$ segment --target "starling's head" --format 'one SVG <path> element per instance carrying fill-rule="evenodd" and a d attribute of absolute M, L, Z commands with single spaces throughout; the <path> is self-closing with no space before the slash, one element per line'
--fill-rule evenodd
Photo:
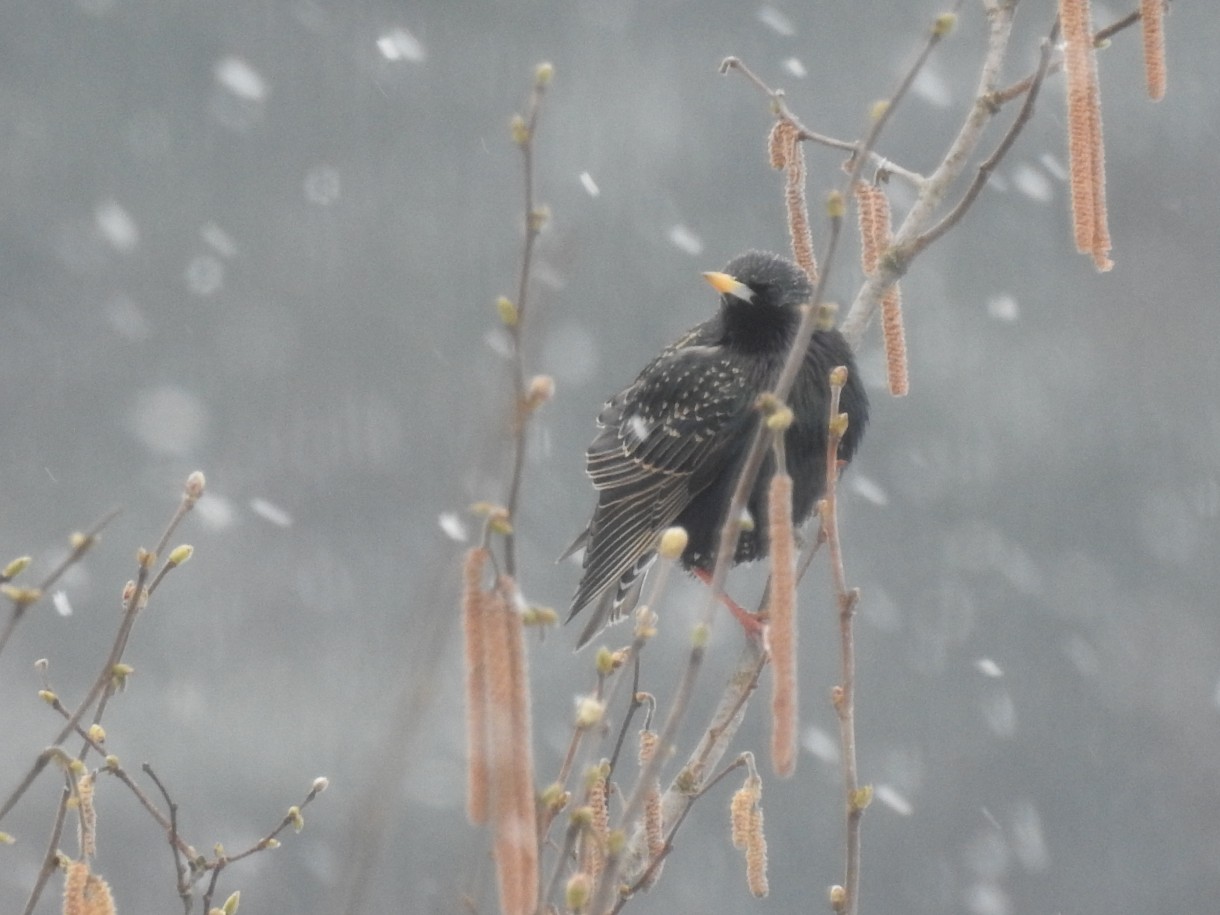
<path fill-rule="evenodd" d="M 795 263 L 776 255 L 764 252 L 750 252 L 732 259 L 723 272 L 704 273 L 704 277 L 721 295 L 720 320 L 726 342 L 737 347 L 750 350 L 770 350 L 784 348 L 800 319 L 797 307 L 810 301 L 813 290 L 807 276 Z"/>
<path fill-rule="evenodd" d="M 765 252 L 752 251 L 734 258 L 725 268 L 724 272 L 707 272 L 703 277 L 721 294 L 723 305 L 730 307 L 745 303 L 756 306 L 768 306 L 776 308 L 793 307 L 809 302 L 813 289 L 805 272 L 794 263 L 780 256 Z"/>

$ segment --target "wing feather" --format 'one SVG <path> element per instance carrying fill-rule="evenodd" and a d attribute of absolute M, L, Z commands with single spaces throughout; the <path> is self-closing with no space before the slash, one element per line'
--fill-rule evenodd
<path fill-rule="evenodd" d="M 638 596 L 642 575 L 653 558 L 657 537 L 717 474 L 733 452 L 732 446 L 753 420 L 746 380 L 734 371 L 718 346 L 708 345 L 693 333 L 663 354 L 644 370 L 634 384 L 606 402 L 598 417 L 599 432 L 586 453 L 586 469 L 598 492 L 598 503 L 582 542 L 585 547 L 584 572 L 572 603 L 571 616 L 597 598 L 596 612 L 581 638 L 582 644 L 603 626 L 629 610 L 627 597 Z"/>

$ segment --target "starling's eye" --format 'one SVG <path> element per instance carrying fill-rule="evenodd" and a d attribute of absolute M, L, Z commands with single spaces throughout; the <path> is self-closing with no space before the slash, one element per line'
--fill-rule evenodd
<path fill-rule="evenodd" d="M 777 300 L 777 290 L 774 285 L 769 283 L 763 283 L 750 287 L 754 293 L 753 301 L 757 302 L 762 301 L 767 302 Z"/>

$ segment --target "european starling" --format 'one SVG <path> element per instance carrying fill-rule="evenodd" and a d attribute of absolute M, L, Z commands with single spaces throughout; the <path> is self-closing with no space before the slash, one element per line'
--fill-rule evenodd
<path fill-rule="evenodd" d="M 711 571 L 725 514 L 759 416 L 757 396 L 774 388 L 812 290 L 807 275 L 790 260 L 766 252 L 750 252 L 733 259 L 722 273 L 706 273 L 705 278 L 721 294 L 718 314 L 690 330 L 650 363 L 632 384 L 606 402 L 597 417 L 598 434 L 586 452 L 586 466 L 599 497 L 589 525 L 564 555 L 584 547 L 583 574 L 571 604 L 569 620 L 590 602 L 595 606 L 576 647 L 581 647 L 608 624 L 630 612 L 637 603 L 648 567 L 655 560 L 658 533 L 675 524 L 686 528 L 689 540 L 680 562 L 688 570 Z M 868 416 L 868 402 L 847 343 L 837 329 L 816 330 L 787 402 L 795 417 L 785 436 L 786 463 L 793 480 L 793 520 L 798 525 L 806 520 L 824 489 L 830 370 L 845 364 L 850 372 L 840 402 L 850 421 L 838 455 L 848 462 L 859 444 Z M 735 563 L 759 559 L 768 553 L 766 506 L 769 481 L 774 473 L 774 456 L 769 452 L 746 504 L 754 525 L 744 526 L 736 548 Z"/>

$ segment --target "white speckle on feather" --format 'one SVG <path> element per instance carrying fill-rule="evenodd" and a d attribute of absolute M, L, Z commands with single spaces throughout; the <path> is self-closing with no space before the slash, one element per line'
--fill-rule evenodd
<path fill-rule="evenodd" d="M 652 428 L 639 414 L 628 417 L 627 422 L 627 428 L 629 432 L 638 443 L 644 443 L 648 438 L 651 433 Z"/>
<path fill-rule="evenodd" d="M 580 174 L 579 179 L 584 189 L 590 196 L 595 198 L 600 196 L 600 189 L 592 177 L 589 172 L 585 171 Z"/>

